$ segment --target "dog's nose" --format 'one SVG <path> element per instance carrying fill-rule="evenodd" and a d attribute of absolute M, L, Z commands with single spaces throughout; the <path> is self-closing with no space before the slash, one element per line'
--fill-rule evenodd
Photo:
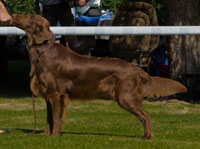
<path fill-rule="evenodd" d="M 14 16 L 13 15 L 10 21 L 10 25 L 13 25 L 14 20 Z"/>
<path fill-rule="evenodd" d="M 11 24 L 13 24 L 14 21 L 15 23 L 16 14 L 13 14 L 12 17 L 11 22 L 10 20 Z"/>

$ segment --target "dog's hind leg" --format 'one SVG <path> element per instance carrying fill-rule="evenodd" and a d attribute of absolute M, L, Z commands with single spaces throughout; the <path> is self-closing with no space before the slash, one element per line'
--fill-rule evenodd
<path fill-rule="evenodd" d="M 135 100 L 139 100 L 135 97 L 131 97 L 133 98 L 129 99 L 126 97 L 119 97 L 121 98 L 117 99 L 119 105 L 128 111 L 132 113 L 137 116 L 142 123 L 144 127 L 144 137 L 142 138 L 147 139 L 151 139 L 153 137 L 152 134 L 150 124 L 150 119 L 149 117 L 144 111 L 141 104 L 139 103 L 135 103 L 134 99 Z"/>
<path fill-rule="evenodd" d="M 142 123 L 144 127 L 144 135 L 143 139 L 152 139 L 153 137 L 150 125 L 150 119 L 148 115 L 144 111 L 142 106 L 140 106 L 135 109 L 137 110 L 130 110 L 130 112 L 131 112 L 137 116 Z"/>
<path fill-rule="evenodd" d="M 149 116 L 145 113 L 142 107 L 142 103 L 143 99 L 142 89 L 141 89 L 136 81 L 135 82 L 131 79 L 132 80 L 119 81 L 119 82 L 116 87 L 116 99 L 119 105 L 128 111 L 132 113 L 139 118 L 139 119 L 142 123 L 144 127 L 144 139 L 150 139 L 153 137 L 150 125 L 150 120 Z M 133 83 L 130 83 L 131 82 Z"/>

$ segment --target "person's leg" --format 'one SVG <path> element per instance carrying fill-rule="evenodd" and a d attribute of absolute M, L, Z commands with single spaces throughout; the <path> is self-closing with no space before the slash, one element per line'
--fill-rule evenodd
<path fill-rule="evenodd" d="M 56 13 L 54 7 L 55 9 L 55 5 L 43 5 L 43 16 L 49 21 L 51 26 L 57 26 L 58 20 L 58 19 L 55 13 Z"/>
<path fill-rule="evenodd" d="M 66 47 L 68 47 L 72 50 L 75 51 L 77 47 L 77 37 L 75 36 L 69 36 L 67 39 L 65 45 L 66 43 Z"/>
<path fill-rule="evenodd" d="M 63 3 L 57 5 L 54 10 L 55 10 L 56 14 L 55 14 L 60 22 L 61 26 L 72 26 L 76 25 L 74 23 L 74 17 L 71 11 L 71 9 L 65 2 L 61 2 Z M 64 44 L 65 46 L 70 48 L 71 50 L 75 50 L 77 46 L 77 40 L 76 36 L 64 36 L 62 40 L 63 40 L 65 44 Z"/>
<path fill-rule="evenodd" d="M 55 11 L 58 5 L 59 4 L 54 4 L 56 5 L 44 5 L 43 8 L 43 16 L 49 21 L 51 26 L 58 26 L 59 20 L 58 22 L 58 18 L 56 12 L 57 11 Z M 55 42 L 60 44 L 60 40 L 61 36 L 55 36 Z"/>

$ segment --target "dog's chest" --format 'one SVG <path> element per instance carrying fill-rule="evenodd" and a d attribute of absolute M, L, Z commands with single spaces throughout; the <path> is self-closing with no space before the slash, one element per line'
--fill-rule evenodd
<path fill-rule="evenodd" d="M 38 96 L 43 97 L 45 94 L 46 90 L 39 82 L 36 75 L 34 75 L 30 81 L 30 86 L 32 93 L 36 96 Z"/>

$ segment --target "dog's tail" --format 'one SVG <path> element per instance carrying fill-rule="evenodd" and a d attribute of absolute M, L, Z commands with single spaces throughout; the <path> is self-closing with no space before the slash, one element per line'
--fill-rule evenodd
<path fill-rule="evenodd" d="M 178 93 L 187 92 L 187 88 L 185 86 L 178 82 L 170 79 L 158 77 L 151 77 L 152 81 L 149 82 L 151 83 L 146 83 L 144 86 L 144 97 L 156 97 L 167 96 L 172 95 Z"/>

